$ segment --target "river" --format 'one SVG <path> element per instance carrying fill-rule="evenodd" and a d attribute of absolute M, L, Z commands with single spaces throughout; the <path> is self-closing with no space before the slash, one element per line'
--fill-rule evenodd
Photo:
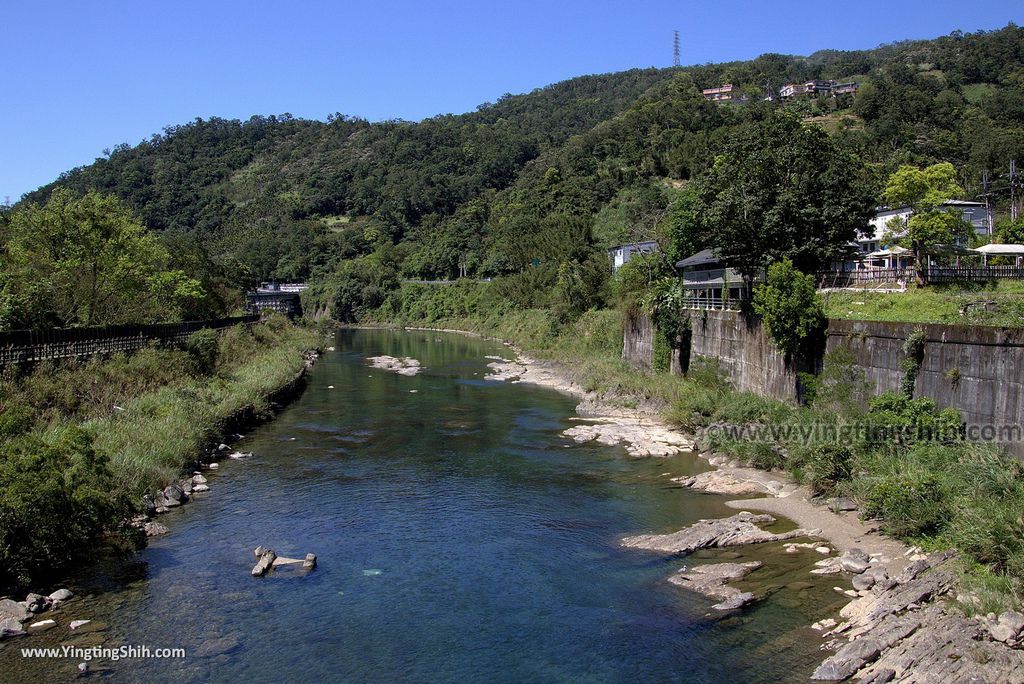
<path fill-rule="evenodd" d="M 674 531 L 701 518 L 731 515 L 724 499 L 670 486 L 669 477 L 707 469 L 689 453 L 666 459 L 631 459 L 623 448 L 573 443 L 560 433 L 575 423 L 572 398 L 540 387 L 487 381 L 486 355 L 509 354 L 500 344 L 452 334 L 360 330 L 338 332 L 335 347 L 313 367 L 305 393 L 272 421 L 248 433 L 238 447 L 255 453 L 252 459 L 225 462 L 208 476 L 211 491 L 160 519 L 171 529 L 131 561 L 107 562 L 71 587 L 81 596 L 56 613 L 60 628 L 0 645 L 0 680 L 5 682 L 70 680 L 80 659 L 26 659 L 16 652 L 24 647 L 68 644 L 187 649 L 185 660 L 133 659 L 92 663 L 93 676 L 114 681 L 157 681 L 448 682 L 519 681 L 542 682 L 757 682 L 804 681 L 820 659 L 820 636 L 806 627 L 841 604 L 830 580 L 809 577 L 809 554 L 784 554 L 777 544 L 675 558 L 618 547 L 622 535 Z M 754 588 L 768 597 L 734 616 L 709 615 L 712 602 L 665 582 L 683 564 L 735 558 L 765 560 L 767 565 L 737 586 Z M 279 572 L 258 580 L 249 576 L 257 544 L 294 558 L 316 552 L 320 565 L 313 573 Z M 409 378 L 369 367 L 365 357 L 382 354 L 417 357 L 426 370 Z M 66 623 L 77 618 L 92 619 L 99 631 L 69 636 Z"/>

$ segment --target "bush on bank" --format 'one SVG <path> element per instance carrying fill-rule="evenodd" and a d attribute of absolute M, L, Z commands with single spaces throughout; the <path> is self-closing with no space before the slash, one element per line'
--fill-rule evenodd
<path fill-rule="evenodd" d="M 79 363 L 43 364 L 26 373 L 8 368 L 0 378 L 0 587 L 43 583 L 86 556 L 105 535 L 131 533 L 122 526 L 136 508 L 140 495 L 175 478 L 198 451 L 219 433 L 219 423 L 247 405 L 265 409 L 265 397 L 302 369 L 302 351 L 317 346 L 317 335 L 274 316 L 265 323 L 248 328 L 240 325 L 221 334 L 200 330 L 180 349 L 148 348 L 129 356 L 116 355 L 106 360 L 94 357 Z"/>

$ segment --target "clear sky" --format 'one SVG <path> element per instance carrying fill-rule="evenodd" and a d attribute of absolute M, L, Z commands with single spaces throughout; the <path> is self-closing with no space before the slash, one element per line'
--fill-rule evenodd
<path fill-rule="evenodd" d="M 251 114 L 281 114 L 322 119 L 334 111 L 375 120 L 394 118 L 415 120 L 441 113 L 468 111 L 507 92 L 518 93 L 578 75 L 671 64 L 672 29 L 680 30 L 683 65 L 751 58 L 768 51 L 805 55 L 822 48 L 858 49 L 907 38 L 931 38 L 951 32 L 1001 28 L 1009 22 L 1024 23 L 1022 0 L 871 0 L 829 1 L 651 0 L 631 3 L 594 0 L 435 1 L 253 0 L 226 2 L 218 0 L 53 0 L 49 2 L 6 2 L 0 14 L 0 68 L 4 74 L 0 112 L 0 202 L 52 181 L 61 171 L 93 161 L 104 149 L 123 142 L 134 144 L 167 126 L 202 117 L 248 118 Z"/>

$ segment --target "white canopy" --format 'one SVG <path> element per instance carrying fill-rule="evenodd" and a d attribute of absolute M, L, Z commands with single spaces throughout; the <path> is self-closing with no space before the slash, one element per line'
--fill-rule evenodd
<path fill-rule="evenodd" d="M 901 256 L 908 253 L 911 250 L 898 246 L 894 246 L 894 247 L 877 251 L 867 254 L 865 258 L 869 258 L 873 259 L 878 258 L 882 258 L 892 256 Z"/>
<path fill-rule="evenodd" d="M 976 249 L 977 252 L 988 255 L 1024 255 L 1024 245 L 1014 244 L 999 244 L 993 243 L 982 246 Z"/>

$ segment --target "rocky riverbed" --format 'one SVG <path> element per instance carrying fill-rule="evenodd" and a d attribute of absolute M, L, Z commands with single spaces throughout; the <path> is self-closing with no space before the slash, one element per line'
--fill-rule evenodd
<path fill-rule="evenodd" d="M 577 443 L 596 441 L 606 444 L 623 444 L 633 456 L 665 456 L 692 448 L 716 470 L 672 479 L 677 485 L 713 494 L 758 497 L 728 502 L 732 506 L 781 514 L 803 527 L 784 533 L 768 533 L 757 525 L 774 523 L 774 517 L 744 512 L 719 520 L 703 520 L 675 533 L 626 537 L 621 543 L 627 547 L 682 555 L 703 548 L 742 545 L 814 536 L 826 539 L 843 554 L 819 560 L 811 574 L 850 578 L 851 588 L 836 586 L 836 590 L 853 600 L 841 610 L 842 623 L 828 617 L 812 625 L 824 634 L 823 651 L 835 651 L 814 672 L 813 679 L 822 681 L 899 682 L 1024 682 L 1024 615 L 1014 612 L 968 618 L 955 598 L 956 577 L 947 565 L 952 553 L 925 555 L 879 533 L 877 528 L 858 518 L 852 501 L 832 501 L 830 507 L 811 500 L 810 492 L 790 481 L 785 475 L 754 470 L 708 448 L 702 433 L 687 436 L 662 423 L 648 406 L 633 411 L 604 403 L 601 397 L 583 390 L 553 363 L 539 363 L 520 352 L 516 360 L 498 358 L 490 364 L 493 380 L 535 383 L 570 393 L 582 400 L 577 410 L 588 421 L 563 433 Z M 667 580 L 718 601 L 712 608 L 720 611 L 737 610 L 758 597 L 728 585 L 763 567 L 760 562 L 709 564 L 679 571 Z M 831 550 L 817 542 L 787 545 L 788 553 L 812 548 L 827 554 Z"/>

